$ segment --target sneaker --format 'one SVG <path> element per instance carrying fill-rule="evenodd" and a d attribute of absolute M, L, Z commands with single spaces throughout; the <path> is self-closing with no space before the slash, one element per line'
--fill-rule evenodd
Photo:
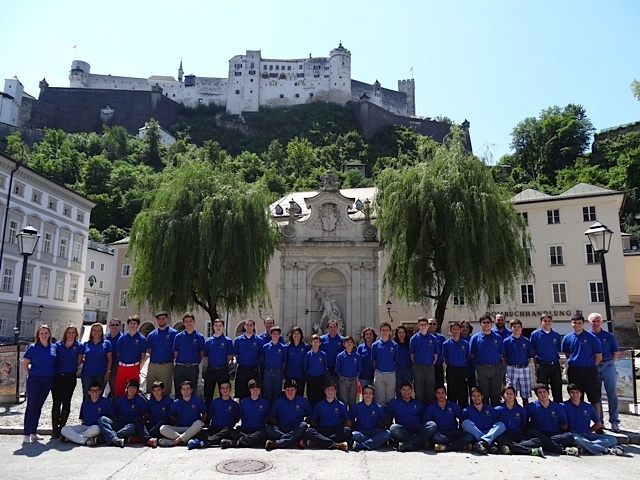
<path fill-rule="evenodd" d="M 608 452 L 610 455 L 621 456 L 625 453 L 621 446 L 615 446 L 608 449 Z"/>
<path fill-rule="evenodd" d="M 473 450 L 481 454 L 486 454 L 489 452 L 488 451 L 484 444 L 480 441 L 479 441 L 473 444 Z"/>
<path fill-rule="evenodd" d="M 196 439 L 191 439 L 187 444 L 188 450 L 197 449 L 201 448 L 204 446 L 204 442 L 202 440 Z"/>
<path fill-rule="evenodd" d="M 220 443 L 221 448 L 226 448 L 233 447 L 237 445 L 237 441 L 229 439 L 222 439 Z"/>
<path fill-rule="evenodd" d="M 445 452 L 446 450 L 446 445 L 436 443 L 434 446 L 434 451 L 437 452 Z"/>
<path fill-rule="evenodd" d="M 343 452 L 348 452 L 348 443 L 346 442 L 342 442 L 338 443 L 335 443 L 333 447 L 333 449 L 338 450 L 345 451 Z"/>
<path fill-rule="evenodd" d="M 510 448 L 506 445 L 501 445 L 499 448 L 499 452 L 502 454 L 507 455 L 511 454 L 511 452 Z"/>
<path fill-rule="evenodd" d="M 134 435 L 132 435 L 128 437 L 126 441 L 129 444 L 134 444 L 143 443 L 143 439 L 141 437 Z"/>
<path fill-rule="evenodd" d="M 93 447 L 98 445 L 98 437 L 90 437 L 92 438 L 88 438 L 85 442 L 84 445 Z"/>
<path fill-rule="evenodd" d="M 265 444 L 265 449 L 268 451 L 278 448 L 278 445 L 276 441 L 268 440 L 267 440 Z"/>
<path fill-rule="evenodd" d="M 28 444 L 32 444 L 33 442 L 30 435 L 25 435 L 23 441 L 23 443 Z"/>
<path fill-rule="evenodd" d="M 30 435 L 31 439 L 34 443 L 36 441 L 40 441 L 44 440 L 44 437 L 39 435 L 36 433 L 37 434 L 32 434 Z"/>
<path fill-rule="evenodd" d="M 353 450 L 356 452 L 358 452 L 366 449 L 365 445 L 363 443 L 359 442 L 354 442 L 354 446 Z"/>
<path fill-rule="evenodd" d="M 493 454 L 495 454 L 499 452 L 499 448 L 497 444 L 493 443 L 489 446 L 488 451 L 488 453 Z"/>
<path fill-rule="evenodd" d="M 619 425 L 620 424 L 611 424 L 610 432 L 611 431 L 615 433 L 620 433 L 621 431 Z"/>
<path fill-rule="evenodd" d="M 156 438 L 151 438 L 146 442 L 146 446 L 153 448 L 157 448 L 158 446 L 158 439 Z"/>
<path fill-rule="evenodd" d="M 532 448 L 531 451 L 531 455 L 534 456 L 538 456 L 542 458 L 546 458 L 543 451 L 542 447 L 538 447 L 536 448 Z"/>
<path fill-rule="evenodd" d="M 125 439 L 121 438 L 117 438 L 113 440 L 112 444 L 113 446 L 117 446 L 121 448 L 124 448 L 125 446 Z"/>
<path fill-rule="evenodd" d="M 396 451 L 401 452 L 405 452 L 409 451 L 409 449 L 408 445 L 404 442 L 399 442 L 396 447 Z"/>
<path fill-rule="evenodd" d="M 173 445 L 173 441 L 169 439 L 165 438 L 160 438 L 162 439 L 158 439 L 158 445 L 162 447 L 172 447 Z"/>
<path fill-rule="evenodd" d="M 564 449 L 564 453 L 567 455 L 572 456 L 579 456 L 579 449 L 576 447 L 565 447 Z"/>

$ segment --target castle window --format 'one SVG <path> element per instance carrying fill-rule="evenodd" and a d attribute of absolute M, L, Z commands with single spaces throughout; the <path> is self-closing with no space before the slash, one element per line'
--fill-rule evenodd
<path fill-rule="evenodd" d="M 250 82 L 253 82 L 253 79 L 250 79 Z"/>
<path fill-rule="evenodd" d="M 298 73 L 297 76 L 299 78 L 304 78 L 304 73 Z"/>
<path fill-rule="evenodd" d="M 275 68 L 275 70 L 279 70 L 280 66 L 279 68 L 279 65 L 276 65 Z"/>
<path fill-rule="evenodd" d="M 241 76 L 242 74 L 242 72 L 237 71 L 236 73 L 235 71 L 235 76 Z"/>
<path fill-rule="evenodd" d="M 273 70 L 273 65 L 269 65 L 269 70 Z"/>
<path fill-rule="evenodd" d="M 263 68 L 263 70 L 267 70 L 268 66 L 267 68 L 267 65 L 264 65 Z"/>
<path fill-rule="evenodd" d="M 249 73 L 249 75 L 255 75 L 256 71 L 254 70 L 250 70 Z"/>
<path fill-rule="evenodd" d="M 280 94 L 279 97 L 279 98 L 283 99 L 281 98 L 284 98 L 284 94 Z"/>
<path fill-rule="evenodd" d="M 299 98 L 300 95 L 297 93 L 295 94 L 295 98 Z"/>
<path fill-rule="evenodd" d="M 318 65 L 314 65 L 313 68 L 313 70 L 320 70 L 321 67 Z"/>
<path fill-rule="evenodd" d="M 294 86 L 298 86 L 298 83 L 296 82 L 295 81 Z"/>
<path fill-rule="evenodd" d="M 303 70 L 304 66 L 303 64 L 299 64 L 299 70 Z"/>
<path fill-rule="evenodd" d="M 324 78 L 329 78 L 329 75 L 324 75 Z"/>
<path fill-rule="evenodd" d="M 279 77 L 281 79 L 286 79 L 286 74 L 282 73 L 281 73 Z"/>
<path fill-rule="evenodd" d="M 267 73 L 263 73 L 262 76 L 262 78 L 269 78 L 269 74 Z"/>
<path fill-rule="evenodd" d="M 277 78 L 278 74 L 274 73 L 270 73 L 269 76 L 272 78 Z"/>
<path fill-rule="evenodd" d="M 291 65 L 287 66 L 287 70 L 291 70 L 291 66 L 289 66 Z"/>
<path fill-rule="evenodd" d="M 312 91 L 310 94 L 309 92 L 309 96 L 311 99 L 314 95 Z"/>
<path fill-rule="evenodd" d="M 321 76 L 318 74 L 314 74 L 314 78 L 318 78 Z"/>
<path fill-rule="evenodd" d="M 240 93 L 240 90 L 236 90 L 235 93 L 237 95 L 241 94 Z"/>

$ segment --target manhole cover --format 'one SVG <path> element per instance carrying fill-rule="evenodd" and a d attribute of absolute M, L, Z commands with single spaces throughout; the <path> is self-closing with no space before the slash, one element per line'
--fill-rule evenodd
<path fill-rule="evenodd" d="M 249 459 L 239 459 L 235 460 L 230 460 L 219 463 L 216 467 L 216 470 L 222 473 L 237 475 L 244 475 L 260 473 L 271 469 L 273 465 L 269 462 L 265 461 Z"/>

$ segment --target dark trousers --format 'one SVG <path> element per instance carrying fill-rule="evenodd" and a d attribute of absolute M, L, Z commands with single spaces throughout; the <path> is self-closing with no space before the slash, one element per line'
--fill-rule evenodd
<path fill-rule="evenodd" d="M 540 440 L 545 451 L 562 455 L 564 447 L 576 445 L 573 435 L 569 432 L 552 435 L 548 435 L 536 429 L 530 428 L 528 432 L 529 437 L 535 437 Z"/>
<path fill-rule="evenodd" d="M 235 380 L 235 398 L 239 398 L 241 399 L 249 396 L 250 394 L 248 386 L 248 382 L 252 379 L 259 380 L 260 376 L 257 365 L 252 365 L 246 366 L 242 365 L 238 365 L 236 369 Z"/>
<path fill-rule="evenodd" d="M 267 437 L 271 440 L 276 441 L 279 447 L 284 447 L 297 446 L 300 440 L 304 438 L 305 433 L 309 426 L 306 422 L 301 422 L 299 425 L 293 428 L 286 428 L 273 425 L 268 425 L 266 428 Z"/>
<path fill-rule="evenodd" d="M 447 399 L 456 403 L 462 408 L 469 406 L 468 385 L 468 367 L 463 367 L 447 366 L 446 374 L 447 378 Z"/>
<path fill-rule="evenodd" d="M 56 374 L 53 381 L 52 392 L 53 403 L 52 408 L 52 427 L 55 433 L 59 434 L 60 429 L 66 425 L 71 409 L 71 399 L 77 383 L 76 372 L 62 374 Z"/>
<path fill-rule="evenodd" d="M 474 443 L 475 441 L 474 437 L 470 434 L 461 430 L 455 430 L 439 429 L 432 435 L 432 441 L 435 443 L 445 445 L 447 450 L 454 451 L 460 451 L 464 449 L 466 445 Z"/>
<path fill-rule="evenodd" d="M 435 375 L 436 387 L 445 385 L 445 379 L 444 368 L 443 364 L 437 364 L 433 367 L 435 367 Z"/>
<path fill-rule="evenodd" d="M 223 439 L 231 439 L 232 435 L 233 427 L 229 426 L 210 426 L 207 430 L 206 444 L 209 446 L 220 445 L 220 441 Z"/>
<path fill-rule="evenodd" d="M 512 432 L 505 432 L 496 439 L 496 443 L 501 446 L 506 445 L 510 449 L 513 454 L 522 455 L 530 455 L 532 448 L 542 447 L 542 441 L 538 438 L 525 435 L 520 433 Z"/>
<path fill-rule="evenodd" d="M 559 361 L 551 362 L 547 362 L 537 359 L 536 360 L 536 383 L 540 383 L 545 385 L 550 386 L 553 398 L 553 401 L 558 403 L 562 402 L 562 382 L 561 367 Z"/>
<path fill-rule="evenodd" d="M 160 427 L 164 425 L 170 425 L 171 421 L 169 417 L 165 417 L 165 418 L 155 423 L 149 422 L 145 422 L 145 426 L 148 432 L 150 438 L 164 438 L 160 433 Z"/>
<path fill-rule="evenodd" d="M 51 390 L 54 376 L 40 376 L 28 375 L 26 384 L 27 404 L 24 419 L 24 435 L 36 434 L 41 414 L 42 408 Z"/>
<path fill-rule="evenodd" d="M 319 375 L 315 376 L 307 376 L 307 397 L 312 407 L 315 407 L 316 404 L 325 398 L 324 391 L 324 386 L 326 382 L 326 379 L 324 375 Z"/>
<path fill-rule="evenodd" d="M 232 430 L 230 434 L 232 440 L 237 440 L 237 447 L 247 447 L 264 446 L 267 438 L 265 430 L 263 429 L 255 431 L 249 430 L 245 430 L 241 428 Z"/>
<path fill-rule="evenodd" d="M 208 364 L 204 376 L 204 395 L 206 406 L 208 411 L 209 407 L 214 395 L 216 384 L 218 387 L 218 392 L 222 383 L 230 383 L 230 377 L 227 365 L 219 367 L 214 367 Z"/>
<path fill-rule="evenodd" d="M 321 427 L 319 426 L 315 428 L 308 427 L 304 435 L 304 439 L 312 441 L 319 447 L 325 449 L 331 448 L 337 443 L 346 442 L 351 444 L 352 438 L 352 432 L 351 428 L 342 426 L 328 427 Z"/>

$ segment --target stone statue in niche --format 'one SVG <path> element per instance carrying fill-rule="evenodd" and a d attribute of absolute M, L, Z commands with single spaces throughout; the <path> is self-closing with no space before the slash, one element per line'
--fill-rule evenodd
<path fill-rule="evenodd" d="M 319 325 L 314 323 L 313 329 L 316 330 L 316 324 L 318 329 L 324 324 L 330 320 L 335 320 L 338 324 L 340 334 L 345 334 L 345 328 L 344 323 L 341 317 L 341 313 L 339 308 L 337 305 L 336 300 L 331 298 L 325 287 L 323 287 L 316 291 L 316 297 L 320 299 L 320 306 L 319 310 L 322 314 Z"/>

